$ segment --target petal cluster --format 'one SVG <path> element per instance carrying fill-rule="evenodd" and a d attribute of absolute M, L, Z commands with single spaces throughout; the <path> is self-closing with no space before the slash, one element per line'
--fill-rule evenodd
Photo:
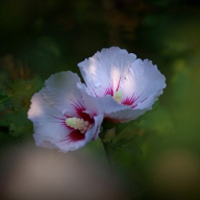
<path fill-rule="evenodd" d="M 162 94 L 165 87 L 166 87 L 165 78 L 160 72 L 157 68 L 157 66 L 152 64 L 152 62 L 147 59 L 143 60 L 137 58 L 135 54 L 129 53 L 125 50 L 121 49 L 117 47 L 112 47 L 107 49 L 102 49 L 102 51 L 95 54 L 91 57 L 78 64 L 80 70 L 88 89 L 89 94 L 98 98 L 103 98 L 109 96 L 114 101 L 118 103 L 115 110 L 106 109 L 104 112 L 104 116 L 114 121 L 120 122 L 124 122 L 129 121 L 135 119 L 144 113 L 152 107 L 153 103 L 157 100 L 158 96 Z"/>
<path fill-rule="evenodd" d="M 35 145 L 50 148 L 54 148 L 59 149 L 64 152 L 71 150 L 75 150 L 81 148 L 90 141 L 97 139 L 100 130 L 100 126 L 102 122 L 103 118 L 103 114 L 100 107 L 98 101 L 93 97 L 88 95 L 85 90 L 81 86 L 79 77 L 71 72 L 62 72 L 51 76 L 45 83 L 45 87 L 38 93 L 33 96 L 31 102 L 31 106 L 28 113 L 28 118 L 33 122 L 35 131 L 33 136 L 37 144 Z M 68 120 L 74 121 L 74 118 L 76 122 L 84 122 L 81 127 L 72 125 L 67 123 L 67 119 Z"/>
<path fill-rule="evenodd" d="M 106 118 L 114 122 L 126 122 L 137 118 L 151 108 L 153 104 L 162 93 L 164 88 L 166 87 L 165 78 L 151 61 L 138 59 L 135 54 L 129 53 L 125 50 L 116 47 L 112 47 L 107 49 L 103 49 L 95 54 L 91 57 L 78 64 L 80 71 L 86 84 L 82 84 L 78 76 L 71 72 L 63 72 L 55 74 L 45 81 L 45 87 L 33 96 L 31 102 L 31 106 L 28 112 L 28 118 L 33 122 L 34 128 L 34 137 L 37 146 L 60 149 L 65 152 L 78 149 L 82 147 L 90 141 L 98 138 L 102 121 Z"/>

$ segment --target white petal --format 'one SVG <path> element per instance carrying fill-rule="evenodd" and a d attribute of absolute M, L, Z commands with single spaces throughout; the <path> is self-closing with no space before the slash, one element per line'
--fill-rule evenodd
<path fill-rule="evenodd" d="M 89 114 L 91 116 L 98 115 L 102 114 L 103 116 L 104 110 L 102 108 L 102 104 L 104 103 L 102 99 L 94 97 L 94 96 L 89 95 L 86 87 L 84 84 L 78 84 L 78 86 L 80 90 L 82 98 L 82 103 L 85 109 L 85 113 Z"/>
<path fill-rule="evenodd" d="M 90 130 L 86 133 L 89 134 L 92 139 L 95 140 L 99 137 L 100 129 L 101 124 L 103 120 L 103 115 L 99 115 L 94 117 L 95 122 L 94 125 L 91 130 Z"/>
<path fill-rule="evenodd" d="M 136 59 L 136 55 L 134 54 L 128 54 L 128 52 L 117 47 L 112 47 L 108 49 L 102 49 L 102 51 L 98 52 L 88 59 L 86 59 L 82 62 L 78 64 L 79 67 L 82 75 L 91 93 L 96 96 L 101 97 L 105 96 L 106 89 L 107 90 L 112 90 L 110 93 L 117 91 L 119 87 L 122 76 L 126 76 L 130 67 L 131 67 L 132 62 Z"/>
<path fill-rule="evenodd" d="M 154 103 L 154 102 L 159 98 L 157 97 L 163 93 L 163 90 L 160 90 L 156 91 L 153 93 L 147 98 L 143 101 L 139 102 L 135 108 L 133 109 L 146 109 L 148 110 L 152 108 L 152 106 Z"/>
<path fill-rule="evenodd" d="M 120 122 L 127 122 L 133 120 L 137 118 L 143 114 L 148 110 L 152 108 L 150 107 L 149 107 L 145 109 L 124 109 L 114 112 L 110 112 L 112 113 L 107 114 L 107 118 L 113 120 L 111 121 Z"/>
<path fill-rule="evenodd" d="M 59 120 L 64 118 L 64 116 L 46 102 L 42 97 L 41 92 L 37 93 L 32 97 L 31 102 L 31 106 L 28 112 L 28 117 L 34 124 L 34 126 L 35 134 L 39 134 L 46 138 L 57 140 L 59 140 L 66 136 L 69 132 L 69 131 L 66 127 L 61 125 L 62 121 L 61 120 Z"/>
<path fill-rule="evenodd" d="M 118 104 L 112 97 L 108 96 L 107 97 L 101 98 L 102 102 L 102 109 L 104 110 L 104 114 L 105 118 L 107 118 L 114 122 L 127 122 L 131 120 L 135 119 L 141 115 L 148 110 L 146 109 L 131 109 L 130 106 L 126 105 Z M 148 109 L 150 109 L 149 107 Z"/>
<path fill-rule="evenodd" d="M 133 63 L 125 80 L 121 82 L 120 89 L 124 95 L 123 97 L 124 99 L 128 97 L 134 96 L 135 101 L 134 105 L 144 102 L 150 97 L 153 95 L 155 97 L 153 102 L 147 106 L 151 106 L 160 94 L 162 94 L 162 90 L 166 87 L 165 78 L 160 72 L 157 68 L 157 66 L 152 64 L 152 62 L 148 60 L 147 59 L 143 61 L 139 59 L 136 59 Z"/>
<path fill-rule="evenodd" d="M 42 94 L 44 99 L 51 105 L 53 106 L 59 111 L 63 114 L 69 114 L 74 116 L 75 118 L 76 114 L 76 110 L 75 107 L 81 107 L 81 105 L 79 101 L 81 101 L 81 95 L 80 91 L 77 87 L 77 84 L 81 82 L 80 81 L 79 77 L 75 74 L 71 72 L 61 72 L 51 76 L 50 78 L 45 81 L 45 86 L 42 90 Z"/>

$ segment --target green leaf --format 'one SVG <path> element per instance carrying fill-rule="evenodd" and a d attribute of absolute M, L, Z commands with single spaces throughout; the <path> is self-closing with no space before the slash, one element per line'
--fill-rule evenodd
<path fill-rule="evenodd" d="M 120 135 L 118 134 L 126 128 L 126 127 L 132 123 L 132 121 L 125 123 L 118 123 L 116 126 L 116 133 L 115 131 L 116 135 Z"/>
<path fill-rule="evenodd" d="M 9 124 L 5 119 L 1 119 L 0 122 L 0 127 L 3 126 L 8 126 Z"/>
<path fill-rule="evenodd" d="M 9 128 L 9 134 L 14 135 L 12 136 L 18 137 L 23 134 L 26 134 L 26 132 L 30 131 L 31 127 L 31 122 L 28 120 L 27 115 L 27 109 L 25 108 L 21 108 L 20 110 L 16 110 L 12 112 L 4 114 L 4 121 L 0 122 L 3 123 L 7 123 L 7 125 Z"/>
<path fill-rule="evenodd" d="M 138 135 L 134 135 L 131 139 L 127 138 L 123 138 L 119 140 L 116 142 L 111 142 L 113 141 L 107 142 L 106 141 L 107 146 L 114 151 L 119 150 L 127 152 L 133 154 L 131 155 L 141 156 L 143 155 L 143 151 L 141 149 L 142 142 L 142 138 Z"/>
<path fill-rule="evenodd" d="M 143 151 L 139 148 L 141 147 L 131 145 L 127 147 L 122 148 L 124 149 L 123 150 L 128 152 L 134 155 L 143 156 Z"/>
<path fill-rule="evenodd" d="M 0 109 L 1 113 L 0 126 L 0 132 L 12 136 L 15 138 L 20 138 L 27 134 L 33 133 L 32 132 L 32 123 L 28 120 L 27 116 L 27 112 L 30 105 L 30 100 L 33 94 L 39 90 L 40 90 L 43 84 L 41 80 L 39 79 L 34 79 L 32 80 L 27 80 L 29 81 L 22 80 L 18 80 L 12 81 L 7 84 L 5 88 L 6 92 L 4 92 L 5 96 L 1 95 L 0 98 Z"/>
<path fill-rule="evenodd" d="M 4 111 L 6 108 L 3 104 L 0 104 L 0 112 Z"/>
<path fill-rule="evenodd" d="M 130 143 L 130 139 L 126 138 L 123 138 L 119 140 L 116 142 L 116 145 L 120 146 L 119 147 L 127 145 Z"/>
<path fill-rule="evenodd" d="M 31 98 L 33 94 L 39 90 L 42 86 L 43 84 L 41 80 L 39 79 L 35 79 L 26 81 L 21 79 L 18 80 L 12 81 L 8 84 L 8 85 L 6 89 L 7 91 L 7 95 L 5 96 L 0 95 L 0 105 L 1 105 L 0 109 L 3 109 L 3 107 L 6 107 L 10 109 L 19 108 L 20 108 L 24 105 L 26 100 Z M 3 93 L 2 91 L 1 93 Z M 4 93 L 5 95 L 5 92 Z"/>

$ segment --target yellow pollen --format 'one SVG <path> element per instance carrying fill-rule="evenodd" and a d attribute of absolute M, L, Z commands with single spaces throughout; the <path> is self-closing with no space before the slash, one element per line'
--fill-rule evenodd
<path fill-rule="evenodd" d="M 84 120 L 79 118 L 73 117 L 74 118 L 70 118 L 66 119 L 66 124 L 72 128 L 73 128 L 80 131 L 80 132 L 84 134 L 85 132 L 86 131 L 92 128 L 92 127 L 91 123 L 90 125 L 88 121 L 84 121 Z"/>
<path fill-rule="evenodd" d="M 121 103 L 123 95 L 123 94 L 121 91 L 117 91 L 113 97 L 113 99 L 119 103 Z"/>

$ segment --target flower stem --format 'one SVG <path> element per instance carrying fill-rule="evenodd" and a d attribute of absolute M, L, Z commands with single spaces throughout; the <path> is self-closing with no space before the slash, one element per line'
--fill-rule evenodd
<path fill-rule="evenodd" d="M 102 138 L 102 140 L 103 146 L 105 151 L 108 163 L 111 169 L 112 169 L 112 163 L 110 154 L 109 149 L 105 141 L 104 142 Z"/>
<path fill-rule="evenodd" d="M 112 160 L 111 158 L 109 149 L 108 144 L 105 140 L 104 135 L 105 137 L 105 132 L 104 132 L 100 134 L 100 137 L 104 148 L 108 163 L 109 167 L 111 181 L 114 186 L 114 178 L 113 167 Z"/>

